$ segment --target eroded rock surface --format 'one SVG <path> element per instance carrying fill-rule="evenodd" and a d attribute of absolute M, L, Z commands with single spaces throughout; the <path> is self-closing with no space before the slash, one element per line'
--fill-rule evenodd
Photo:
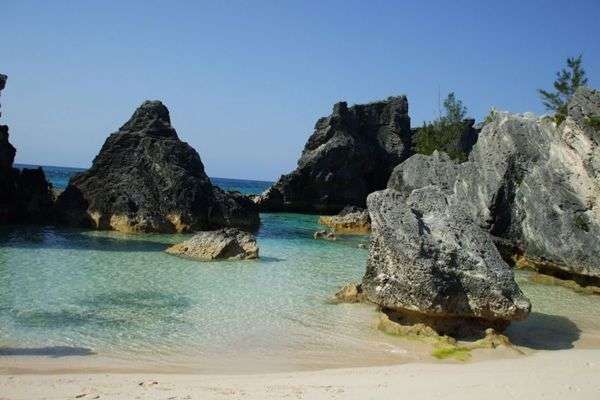
<path fill-rule="evenodd" d="M 404 95 L 368 104 L 349 107 L 343 102 L 334 105 L 332 115 L 318 120 L 313 134 L 308 140 L 299 160 L 297 169 L 290 174 L 282 176 L 276 184 L 256 199 L 258 204 L 264 211 L 293 211 L 335 214 L 348 205 L 364 207 L 366 198 L 369 193 L 384 188 L 393 167 L 408 157 L 411 151 L 411 138 L 410 119 L 408 115 L 408 101 Z"/>
<path fill-rule="evenodd" d="M 330 216 L 321 216 L 319 219 L 319 223 L 330 228 L 336 233 L 349 234 L 365 234 L 371 231 L 369 212 L 365 209 L 353 206 L 349 206 L 344 208 L 341 212 L 336 215 Z"/>
<path fill-rule="evenodd" d="M 70 225 L 131 232 L 184 232 L 229 227 L 239 227 L 245 229 L 255 229 L 259 224 L 258 211 L 254 203 L 242 195 L 225 192 L 211 184 L 198 153 L 186 143 L 181 141 L 171 123 L 168 109 L 160 101 L 145 101 L 135 112 L 131 118 L 117 132 L 110 135 L 89 170 L 72 178 L 67 188 L 58 198 L 57 207 L 61 221 Z"/>
<path fill-rule="evenodd" d="M 250 233 L 233 228 L 227 228 L 214 231 L 199 232 L 190 239 L 184 242 L 169 247 L 166 251 L 167 253 L 204 261 L 222 259 L 236 259 L 240 260 L 255 259 L 259 257 L 259 249 L 257 245 L 255 237 Z"/>
<path fill-rule="evenodd" d="M 384 308 L 398 313 L 398 320 L 409 324 L 422 322 L 436 329 L 440 334 L 461 335 L 491 327 L 503 330 L 511 320 L 525 319 L 530 309 L 530 304 L 514 281 L 513 271 L 503 260 L 490 237 L 469 218 L 460 207 L 448 207 L 448 197 L 437 186 L 428 186 L 405 193 L 390 189 L 373 193 L 367 199 L 372 222 L 371 242 L 367 267 L 362 286 L 367 297 Z"/>
<path fill-rule="evenodd" d="M 434 184 L 444 192 L 451 194 L 454 202 L 463 205 L 469 214 L 479 226 L 510 245 L 532 266 L 548 272 L 572 274 L 588 277 L 592 280 L 600 277 L 600 131 L 589 122 L 600 117 L 600 92 L 581 87 L 570 103 L 567 120 L 557 127 L 551 119 L 525 114 L 495 113 L 492 122 L 485 126 L 468 162 L 457 165 L 441 155 L 430 157 L 415 156 L 398 166 L 390 178 L 389 187 L 404 192 Z"/>
<path fill-rule="evenodd" d="M 586 277 L 593 281 L 600 277 L 600 215 L 598 197 L 600 193 L 600 133 L 592 121 L 600 116 L 600 92 L 581 87 L 569 104 L 569 117 L 558 127 L 551 119 L 525 114 L 495 113 L 491 122 L 485 125 L 467 162 L 459 164 L 438 152 L 430 156 L 415 155 L 398 166 L 390 176 L 388 189 L 369 195 L 368 206 L 372 222 L 372 239 L 367 270 L 362 286 L 369 299 L 411 320 L 423 320 L 432 325 L 440 324 L 442 330 L 462 329 L 461 324 L 465 323 L 502 329 L 509 321 L 526 317 L 529 311 L 529 303 L 516 285 L 511 268 L 500 255 L 495 243 L 502 243 L 542 272 L 563 273 Z"/>

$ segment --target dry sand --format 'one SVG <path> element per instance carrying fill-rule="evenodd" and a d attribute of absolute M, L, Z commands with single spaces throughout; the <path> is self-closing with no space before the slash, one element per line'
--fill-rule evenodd
<path fill-rule="evenodd" d="M 374 399 L 459 399 L 464 400 L 531 399 L 600 399 L 600 349 L 570 349 L 555 351 L 539 351 L 529 356 L 465 363 L 413 363 L 383 367 L 372 367 L 272 374 L 240 375 L 167 374 L 147 373 L 130 373 L 32 374 L 0 375 L 0 399 L 171 399 L 358 399 L 363 400 Z"/>

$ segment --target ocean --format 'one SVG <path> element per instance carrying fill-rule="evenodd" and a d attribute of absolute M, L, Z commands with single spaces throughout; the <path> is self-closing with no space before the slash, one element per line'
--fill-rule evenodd
<path fill-rule="evenodd" d="M 210 177 L 212 183 L 224 190 L 233 191 L 238 191 L 243 194 L 259 194 L 273 184 L 273 182 L 256 180 L 233 179 L 213 177 Z M 68 184 L 70 178 L 76 174 L 85 171 L 85 169 L 68 167 L 42 166 L 47 179 L 52 185 L 54 189 L 64 190 Z M 16 168 L 37 168 L 40 166 L 27 164 L 15 164 Z"/>
<path fill-rule="evenodd" d="M 357 245 L 368 242 L 368 236 L 341 236 L 335 241 L 313 240 L 314 231 L 321 228 L 315 215 L 279 213 L 264 213 L 257 237 L 261 259 L 248 261 L 197 262 L 165 254 L 168 245 L 187 239 L 189 235 L 140 234 L 128 235 L 114 232 L 81 230 L 52 227 L 0 227 L 0 359 L 37 357 L 49 363 L 69 357 L 73 369 L 112 370 L 117 367 L 129 371 L 164 370 L 220 373 L 246 373 L 358 366 L 432 360 L 429 345 L 384 334 L 376 329 L 378 314 L 375 307 L 367 304 L 333 304 L 331 300 L 334 293 L 346 283 L 361 280 L 368 252 Z M 600 296 L 582 295 L 562 287 L 542 285 L 532 282 L 530 273 L 517 271 L 517 281 L 533 302 L 533 312 L 527 321 L 512 324 L 508 331 L 511 341 L 532 350 L 569 348 L 600 339 Z M 270 182 L 212 178 L 214 183 L 227 190 L 238 190 L 245 193 L 259 193 L 269 186 Z M 80 171 L 72 168 L 43 167 L 55 188 L 64 188 L 70 176 Z"/>

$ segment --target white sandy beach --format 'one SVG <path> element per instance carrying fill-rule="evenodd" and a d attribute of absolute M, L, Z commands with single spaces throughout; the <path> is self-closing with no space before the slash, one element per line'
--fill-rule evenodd
<path fill-rule="evenodd" d="M 526 357 L 466 363 L 414 363 L 384 367 L 373 367 L 275 374 L 237 375 L 147 374 L 140 373 L 124 374 L 107 373 L 97 374 L 25 374 L 0 376 L 0 399 L 22 400 L 45 399 L 253 399 L 401 399 L 504 399 L 600 399 L 600 350 L 581 349 L 542 351 Z"/>

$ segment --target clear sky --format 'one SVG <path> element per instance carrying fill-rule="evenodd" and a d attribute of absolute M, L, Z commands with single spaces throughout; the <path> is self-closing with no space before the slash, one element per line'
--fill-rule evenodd
<path fill-rule="evenodd" d="M 551 86 L 555 73 L 569 56 L 582 53 L 591 86 L 600 87 L 600 1 L 351 1 L 152 1 L 44 1 L 2 0 L 0 72 L 10 76 L 2 97 L 3 121 L 10 126 L 11 140 L 17 148 L 17 163 L 88 167 L 109 133 L 114 132 L 145 99 L 160 99 L 167 105 L 179 136 L 198 151 L 210 176 L 237 178 L 273 179 L 295 167 L 299 154 L 318 117 L 328 115 L 334 102 L 362 103 L 406 93 L 414 126 L 436 116 L 439 92 L 455 91 L 468 107 L 470 115 L 480 120 L 491 107 L 518 112 L 544 112 L 535 89 Z"/>

